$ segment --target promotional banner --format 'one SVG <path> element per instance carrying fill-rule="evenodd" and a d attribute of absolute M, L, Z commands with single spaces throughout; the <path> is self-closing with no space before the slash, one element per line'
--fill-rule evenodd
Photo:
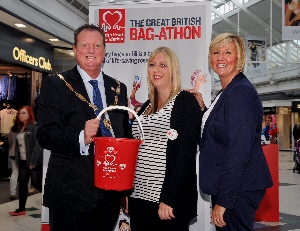
<path fill-rule="evenodd" d="M 128 89 L 128 96 L 131 96 L 131 106 L 135 107 L 144 102 L 148 99 L 147 76 L 147 63 L 150 53 L 159 46 L 167 46 L 174 50 L 179 57 L 180 61 L 182 76 L 182 84 L 184 89 L 191 89 L 193 84 L 203 95 L 206 103 L 210 105 L 210 95 L 211 85 L 208 67 L 208 47 L 211 40 L 211 2 L 168 2 L 158 3 L 154 2 L 148 3 L 142 3 L 117 3 L 113 4 L 105 3 L 100 3 L 90 4 L 90 23 L 99 24 L 104 30 L 106 34 L 107 52 L 105 62 L 103 66 L 105 73 L 125 83 Z M 197 71 L 196 75 L 193 73 Z"/>
<path fill-rule="evenodd" d="M 300 1 L 298 0 L 282 0 L 282 40 L 299 40 L 300 38 Z"/>
<path fill-rule="evenodd" d="M 137 109 L 144 102 L 148 99 L 147 74 L 147 63 L 150 53 L 159 46 L 167 46 L 174 50 L 178 56 L 180 61 L 182 77 L 182 85 L 184 89 L 194 89 L 201 92 L 207 105 L 210 105 L 211 97 L 211 79 L 208 68 L 208 49 L 211 39 L 211 2 L 180 2 L 125 3 L 117 3 L 113 4 L 101 3 L 90 4 L 90 23 L 99 24 L 104 30 L 106 34 L 106 49 L 107 53 L 103 68 L 105 73 L 125 83 L 128 89 L 128 96 L 130 96 L 130 107 Z M 198 210 L 198 218 L 193 221 L 190 230 L 213 230 L 214 228 L 210 223 L 210 197 L 199 193 Z M 125 221 L 130 223 L 130 218 L 122 213 L 115 231 L 121 230 L 122 224 L 126 225 Z"/>
<path fill-rule="evenodd" d="M 262 37 L 246 37 L 247 55 L 247 75 L 251 76 L 256 75 L 265 75 L 267 72 L 267 67 L 265 62 L 260 62 L 262 61 L 266 61 L 266 38 Z"/>

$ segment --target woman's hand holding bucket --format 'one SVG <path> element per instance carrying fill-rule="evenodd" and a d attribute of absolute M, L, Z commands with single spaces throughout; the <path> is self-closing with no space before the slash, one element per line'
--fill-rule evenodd
<path fill-rule="evenodd" d="M 98 129 L 100 125 L 100 123 L 99 119 L 95 118 L 97 119 L 93 119 L 86 121 L 86 122 L 84 130 L 84 142 L 86 145 L 92 143 L 93 141 L 92 137 L 94 137 L 97 133 Z"/>

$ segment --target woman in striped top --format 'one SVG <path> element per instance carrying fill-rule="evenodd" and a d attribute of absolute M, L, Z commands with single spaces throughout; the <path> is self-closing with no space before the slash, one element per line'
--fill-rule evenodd
<path fill-rule="evenodd" d="M 189 226 L 190 219 L 197 215 L 197 194 L 196 163 L 197 141 L 201 122 L 198 117 L 201 113 L 201 109 L 197 101 L 193 95 L 186 91 L 182 90 L 181 83 L 181 79 L 180 66 L 178 58 L 174 51 L 167 47 L 159 47 L 151 53 L 148 63 L 148 82 L 150 99 L 144 103 L 143 107 L 139 110 L 139 115 L 145 135 L 144 143 L 140 147 L 135 180 L 134 189 L 129 199 L 129 207 L 132 231 L 149 230 L 170 230 L 187 231 Z M 137 121 L 134 121 L 132 127 L 133 136 L 136 137 L 140 134 Z"/>

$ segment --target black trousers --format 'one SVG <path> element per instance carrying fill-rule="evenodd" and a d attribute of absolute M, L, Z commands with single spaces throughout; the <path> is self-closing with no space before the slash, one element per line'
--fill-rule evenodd
<path fill-rule="evenodd" d="M 155 230 L 164 231 L 189 231 L 189 226 L 190 218 L 176 214 L 174 214 L 176 218 L 169 220 L 161 220 L 158 215 L 159 204 L 157 203 L 139 199 L 129 197 L 129 205 L 130 221 L 131 231 L 157 231 Z"/>
<path fill-rule="evenodd" d="M 19 186 L 19 208 L 21 211 L 25 210 L 25 207 L 28 196 L 28 183 L 31 176 L 31 184 L 37 189 L 41 192 L 42 190 L 42 167 L 44 166 L 40 165 L 36 166 L 33 170 L 27 167 L 27 161 L 25 160 L 19 160 L 19 166 L 18 164 L 19 174 L 18 178 Z"/>
<path fill-rule="evenodd" d="M 226 222 L 226 226 L 222 227 L 223 228 L 216 227 L 216 231 L 252 231 L 254 228 L 254 223 L 256 212 L 259 207 L 259 205 L 263 199 L 265 195 L 266 190 L 261 190 L 257 191 L 245 192 L 240 192 L 237 196 L 234 207 L 233 209 L 226 209 L 224 216 L 224 221 Z M 213 207 L 215 204 L 214 199 L 212 195 L 212 201 Z"/>
<path fill-rule="evenodd" d="M 99 200 L 96 206 L 91 211 L 87 212 L 80 212 L 74 211 L 70 208 L 65 208 L 57 210 L 50 209 L 50 223 L 51 231 L 93 231 L 97 230 L 102 231 L 113 231 L 117 221 L 120 213 L 121 195 L 119 192 L 104 192 L 104 195 L 101 195 Z"/>

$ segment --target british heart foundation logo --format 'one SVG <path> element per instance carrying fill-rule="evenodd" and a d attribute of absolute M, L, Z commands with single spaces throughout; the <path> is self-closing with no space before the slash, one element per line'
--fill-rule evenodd
<path fill-rule="evenodd" d="M 100 9 L 99 12 L 100 22 L 99 26 L 100 25 L 105 32 L 106 36 L 106 43 L 125 43 L 125 35 L 126 13 L 125 9 Z"/>

